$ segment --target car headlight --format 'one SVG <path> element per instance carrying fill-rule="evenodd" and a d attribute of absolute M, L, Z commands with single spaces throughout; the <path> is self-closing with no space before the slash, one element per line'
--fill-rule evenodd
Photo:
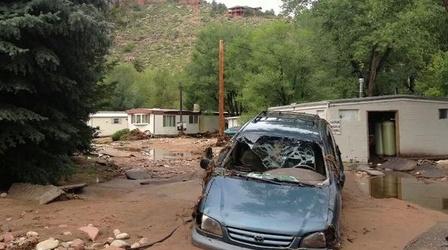
<path fill-rule="evenodd" d="M 325 234 L 322 232 L 315 232 L 317 233 L 313 233 L 305 237 L 302 241 L 300 247 L 305 248 L 325 248 L 327 245 Z"/>
<path fill-rule="evenodd" d="M 214 235 L 218 236 L 222 236 L 223 234 L 221 226 L 219 222 L 211 218 L 204 214 L 202 216 L 200 228 L 205 231 Z"/>

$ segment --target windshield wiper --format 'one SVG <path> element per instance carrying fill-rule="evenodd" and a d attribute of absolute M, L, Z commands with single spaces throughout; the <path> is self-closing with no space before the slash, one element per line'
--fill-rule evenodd
<path fill-rule="evenodd" d="M 273 178 L 272 180 L 277 182 L 281 182 L 285 183 L 294 184 L 304 187 L 314 187 L 315 185 L 310 184 L 298 181 L 291 181 L 285 180 L 281 180 L 277 178 Z"/>
<path fill-rule="evenodd" d="M 234 176 L 248 180 L 248 179 L 262 181 L 260 182 L 264 182 L 277 185 L 282 185 L 282 183 L 283 182 L 270 179 L 266 179 L 254 177 L 251 177 L 240 173 L 234 172 L 233 172 L 231 176 Z"/>

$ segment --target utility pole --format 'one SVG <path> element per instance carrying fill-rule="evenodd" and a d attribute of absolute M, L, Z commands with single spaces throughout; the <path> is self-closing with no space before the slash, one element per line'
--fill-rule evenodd
<path fill-rule="evenodd" d="M 180 104 L 179 102 L 180 110 L 180 120 L 181 124 L 180 126 L 180 130 L 179 134 L 182 135 L 184 134 L 183 117 L 183 91 L 182 84 L 180 81 L 179 86 L 179 98 Z"/>
<path fill-rule="evenodd" d="M 219 136 L 217 144 L 221 144 L 224 140 L 224 129 L 225 125 L 224 110 L 224 61 L 224 41 L 220 39 L 219 44 Z"/>

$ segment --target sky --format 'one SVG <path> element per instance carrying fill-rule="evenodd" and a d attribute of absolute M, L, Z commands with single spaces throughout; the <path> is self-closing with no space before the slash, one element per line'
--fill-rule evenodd
<path fill-rule="evenodd" d="M 262 7 L 264 11 L 272 9 L 274 10 L 277 15 L 281 10 L 282 1 L 280 0 L 214 0 L 217 2 L 226 4 L 227 7 L 230 7 L 238 5 L 254 7 Z M 212 2 L 212 0 L 207 0 L 208 2 Z"/>

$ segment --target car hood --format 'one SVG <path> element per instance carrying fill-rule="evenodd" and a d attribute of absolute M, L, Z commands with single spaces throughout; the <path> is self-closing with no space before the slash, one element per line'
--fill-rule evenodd
<path fill-rule="evenodd" d="M 279 185 L 263 182 L 257 180 L 224 176 L 217 176 L 210 181 L 207 194 L 201 207 L 203 213 L 217 220 L 225 226 L 234 227 L 247 230 L 270 233 L 300 236 L 310 232 L 320 231 L 326 229 L 329 206 L 329 191 L 328 186 L 318 187 L 303 187 L 296 185 Z"/>

